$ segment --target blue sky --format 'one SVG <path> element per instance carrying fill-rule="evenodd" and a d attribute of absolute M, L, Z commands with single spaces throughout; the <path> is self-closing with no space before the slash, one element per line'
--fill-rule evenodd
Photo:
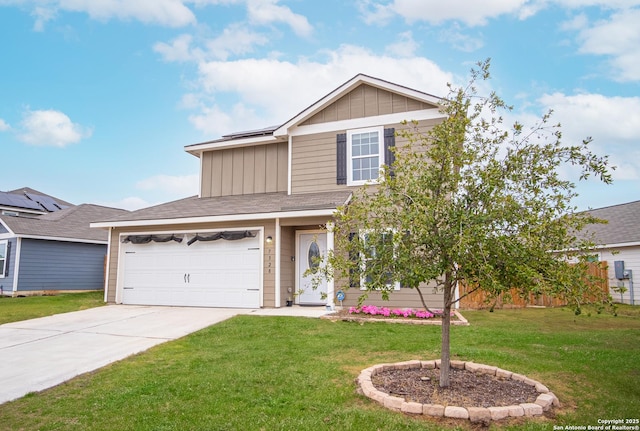
<path fill-rule="evenodd" d="M 552 108 L 555 120 L 562 123 L 565 143 L 575 143 L 591 135 L 595 152 L 608 155 L 616 168 L 612 187 L 592 182 L 579 184 L 576 205 L 581 209 L 601 207 L 640 199 L 640 0 L 320 0 L 0 0 L 0 191 L 28 186 L 75 203 L 92 203 L 134 209 L 197 194 L 198 159 L 184 152 L 183 146 L 214 139 L 231 132 L 280 124 L 360 72 L 444 97 L 447 82 L 463 85 L 474 62 L 492 57 L 492 88 L 516 109 L 509 116 L 529 124 Z"/>

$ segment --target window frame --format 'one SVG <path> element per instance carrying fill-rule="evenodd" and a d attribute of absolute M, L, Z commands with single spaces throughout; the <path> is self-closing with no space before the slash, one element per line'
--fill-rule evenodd
<path fill-rule="evenodd" d="M 0 249 L 4 248 L 4 258 L 0 258 L 0 278 L 4 278 L 6 277 L 7 261 L 9 256 L 8 255 L 8 251 L 9 249 L 7 240 L 0 240 Z"/>
<path fill-rule="evenodd" d="M 384 126 L 377 126 L 365 128 L 346 130 L 347 162 L 347 186 L 358 186 L 368 184 L 375 184 L 379 183 L 383 165 L 385 164 L 385 147 Z M 357 180 L 353 180 L 353 163 L 354 157 L 352 153 L 352 141 L 353 135 L 362 134 L 376 132 L 378 135 L 378 167 L 377 165 L 378 173 L 377 179 Z M 355 156 L 358 158 L 363 158 L 365 157 Z M 369 157 L 373 157 L 372 153 Z"/>
<path fill-rule="evenodd" d="M 366 290 L 366 276 L 364 275 L 366 270 L 366 264 L 369 259 L 361 253 L 360 256 L 361 267 L 360 286 L 359 285 L 360 290 Z M 366 242 L 367 236 L 376 232 L 373 230 L 363 229 L 359 231 L 360 242 L 361 240 L 363 244 L 366 248 Z M 394 257 L 395 255 L 396 248 L 395 245 L 394 238 L 397 233 L 397 229 L 387 229 L 383 234 L 391 234 L 392 242 L 394 249 Z M 398 281 L 385 285 L 388 287 L 393 286 L 393 291 L 399 291 L 401 288 L 401 283 Z"/>

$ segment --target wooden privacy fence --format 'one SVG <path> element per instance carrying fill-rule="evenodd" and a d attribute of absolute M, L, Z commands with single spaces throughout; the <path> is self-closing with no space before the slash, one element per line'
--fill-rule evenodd
<path fill-rule="evenodd" d="M 495 302 L 495 308 L 523 308 L 529 306 L 535 306 L 556 307 L 569 305 L 566 299 L 561 297 L 550 297 L 546 295 L 540 295 L 530 294 L 528 298 L 523 298 L 519 296 L 516 289 L 511 289 L 510 294 L 505 299 L 503 293 L 497 297 L 489 300 L 487 295 L 484 291 L 478 290 L 463 298 L 460 302 L 460 308 L 465 309 L 477 309 L 490 308 Z M 590 262 L 588 272 L 590 276 L 598 277 L 601 281 L 597 282 L 604 295 L 609 295 L 608 270 L 608 265 L 606 261 L 603 262 Z M 459 287 L 459 293 L 461 297 L 472 289 L 460 282 Z M 593 300 L 594 298 L 587 298 Z"/>

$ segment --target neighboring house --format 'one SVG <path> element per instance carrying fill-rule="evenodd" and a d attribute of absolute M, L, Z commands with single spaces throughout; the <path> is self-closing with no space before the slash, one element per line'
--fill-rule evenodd
<path fill-rule="evenodd" d="M 408 127 L 401 122 L 415 120 L 423 131 L 443 120 L 443 114 L 439 110 L 439 98 L 416 90 L 365 75 L 358 75 L 282 124 L 264 129 L 226 135 L 217 140 L 186 146 L 184 150 L 200 159 L 200 192 L 197 196 L 132 212 L 116 218 L 105 218 L 91 226 L 110 230 L 110 253 L 107 272 L 106 297 L 110 303 L 257 308 L 284 306 L 289 299 L 300 305 L 335 305 L 337 291 L 346 288 L 337 281 L 328 281 L 314 290 L 305 274 L 314 257 L 333 249 L 334 239 L 330 228 L 336 208 L 348 202 L 354 189 L 368 182 L 377 182 L 381 165 L 391 163 L 389 147 L 408 143 L 393 132 Z M 402 307 L 420 307 L 416 290 L 397 287 L 388 305 Z M 345 305 L 355 305 L 361 291 L 356 287 L 346 291 Z M 429 305 L 442 307 L 441 295 L 426 294 Z M 379 295 L 370 295 L 369 303 L 382 303 Z"/>
<path fill-rule="evenodd" d="M 587 211 L 595 217 L 609 221 L 605 224 L 594 224 L 586 226 L 584 231 L 594 235 L 593 239 L 598 245 L 593 256 L 600 261 L 607 261 L 609 269 L 608 277 L 611 295 L 615 301 L 636 305 L 640 303 L 640 200 L 628 203 L 591 210 Z M 622 294 L 616 291 L 619 286 L 627 290 Z"/>
<path fill-rule="evenodd" d="M 119 216 L 127 211 L 117 209 L 85 204 L 77 206 L 65 203 L 64 208 L 42 214 L 10 210 L 0 215 L 0 288 L 3 295 L 15 296 L 41 294 L 46 292 L 99 290 L 104 288 L 104 264 L 107 251 L 108 233 L 90 228 L 90 221 Z"/>

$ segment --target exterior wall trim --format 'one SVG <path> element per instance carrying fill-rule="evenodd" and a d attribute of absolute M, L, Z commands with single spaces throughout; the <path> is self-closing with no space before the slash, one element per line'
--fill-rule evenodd
<path fill-rule="evenodd" d="M 182 224 L 210 223 L 257 220 L 283 218 L 314 217 L 320 216 L 323 217 L 332 217 L 337 209 L 323 209 L 321 210 L 312 210 L 264 213 L 241 214 L 203 217 L 193 217 L 165 219 L 110 222 L 99 222 L 89 224 L 93 228 L 126 227 L 156 226 Z"/>
<path fill-rule="evenodd" d="M 16 240 L 16 245 L 15 256 L 14 258 L 15 262 L 13 266 L 13 286 L 12 288 L 14 293 L 18 291 L 18 282 L 19 274 L 20 260 L 22 244 L 22 238 L 18 237 Z"/>
<path fill-rule="evenodd" d="M 202 152 L 210 150 L 231 148 L 264 144 L 272 144 L 281 140 L 273 136 L 261 136 L 259 137 L 253 137 L 238 139 L 204 143 L 187 146 L 185 147 L 185 151 L 197 157 L 201 158 Z"/>

